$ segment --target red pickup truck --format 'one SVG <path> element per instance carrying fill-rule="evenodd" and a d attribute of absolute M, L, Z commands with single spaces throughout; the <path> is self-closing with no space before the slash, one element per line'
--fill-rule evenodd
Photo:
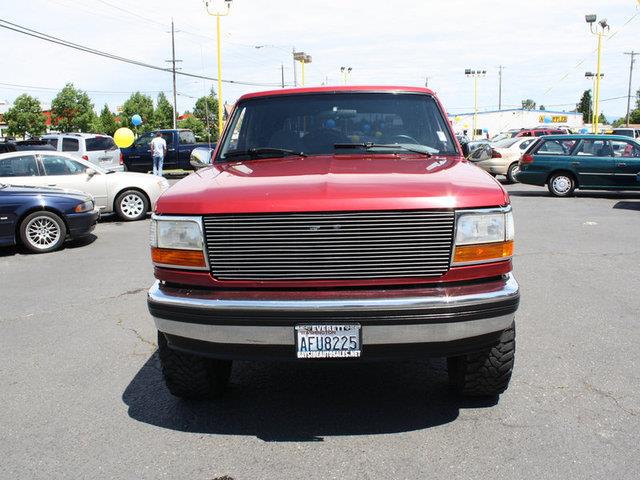
<path fill-rule="evenodd" d="M 519 287 L 512 273 L 514 227 L 508 194 L 493 177 L 467 162 L 435 94 L 426 88 L 345 86 L 281 90 L 247 94 L 238 100 L 209 166 L 178 182 L 158 200 L 151 224 L 150 243 L 156 281 L 148 292 L 148 307 L 158 330 L 159 355 L 166 384 L 174 395 L 187 398 L 209 398 L 224 392 L 234 359 L 350 362 L 447 356 L 450 381 L 462 394 L 497 396 L 507 388 L 513 367 L 515 346 L 514 316 L 519 303 Z"/>

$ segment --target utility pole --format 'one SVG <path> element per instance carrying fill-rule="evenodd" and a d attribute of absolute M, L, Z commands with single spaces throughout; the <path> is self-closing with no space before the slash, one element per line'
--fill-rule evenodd
<path fill-rule="evenodd" d="M 498 67 L 499 71 L 499 110 L 501 110 L 502 102 L 502 72 L 505 67 L 501 65 Z"/>
<path fill-rule="evenodd" d="M 430 77 L 428 76 L 426 76 L 425 79 L 425 88 L 428 88 L 428 85 Z"/>
<path fill-rule="evenodd" d="M 174 32 L 175 34 L 174 26 L 174 22 L 172 18 L 171 29 L 172 51 L 172 59 L 166 61 L 172 63 L 173 89 L 173 129 L 177 129 L 177 103 L 176 80 L 176 63 L 183 60 L 176 60 L 175 55 L 175 41 Z"/>
<path fill-rule="evenodd" d="M 281 62 L 281 87 L 284 88 L 285 88 L 284 71 L 284 66 Z"/>
<path fill-rule="evenodd" d="M 632 84 L 633 67 L 635 62 L 635 56 L 640 54 L 638 52 L 632 51 L 630 52 L 625 52 L 624 55 L 630 55 L 630 71 L 629 78 L 628 95 L 628 99 L 626 119 L 626 124 L 629 128 L 630 120 L 630 106 L 631 102 Z"/>

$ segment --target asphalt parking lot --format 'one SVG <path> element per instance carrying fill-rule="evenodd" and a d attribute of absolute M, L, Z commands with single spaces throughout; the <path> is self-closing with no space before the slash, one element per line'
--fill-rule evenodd
<path fill-rule="evenodd" d="M 522 302 L 517 318 L 517 350 L 515 371 L 511 386 L 497 404 L 460 400 L 447 390 L 444 361 L 346 365 L 236 363 L 228 396 L 217 402 L 187 403 L 170 396 L 162 381 L 156 351 L 155 329 L 146 308 L 145 291 L 153 281 L 148 248 L 148 221 L 124 223 L 108 218 L 99 223 L 90 241 L 68 244 L 64 250 L 47 255 L 30 255 L 17 248 L 0 250 L 0 326 L 0 478 L 172 478 L 209 480 L 226 475 L 234 479 L 291 478 L 496 478 L 501 479 L 638 478 L 640 431 L 640 299 L 640 194 L 579 192 L 577 198 L 555 199 L 542 188 L 508 185 L 514 207 L 517 239 L 515 272 L 522 289 Z"/>

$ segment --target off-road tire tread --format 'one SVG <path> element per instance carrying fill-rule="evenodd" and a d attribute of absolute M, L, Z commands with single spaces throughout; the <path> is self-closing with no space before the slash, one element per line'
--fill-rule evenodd
<path fill-rule="evenodd" d="M 448 359 L 449 375 L 453 385 L 460 394 L 468 396 L 496 396 L 504 392 L 508 387 L 514 365 L 515 353 L 515 322 L 510 327 L 504 330 L 501 335 L 498 343 L 489 349 L 473 354 Z"/>
<path fill-rule="evenodd" d="M 163 333 L 158 332 L 158 351 L 164 379 L 167 387 L 172 395 L 185 399 L 196 400 L 217 398 L 225 392 L 230 377 L 232 361 L 211 359 L 189 354 L 171 349 L 167 344 L 167 340 Z"/>

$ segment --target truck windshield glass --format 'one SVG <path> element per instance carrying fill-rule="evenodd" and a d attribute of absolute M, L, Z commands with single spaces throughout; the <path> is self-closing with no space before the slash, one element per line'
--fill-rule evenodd
<path fill-rule="evenodd" d="M 418 94 L 359 93 L 334 93 L 330 94 L 302 94 L 249 99 L 238 106 L 233 117 L 217 160 L 238 160 L 256 158 L 249 155 L 243 156 L 238 153 L 270 148 L 303 153 L 307 155 L 352 155 L 359 152 L 411 154 L 411 149 L 434 154 L 456 155 L 457 151 L 449 131 L 446 121 L 432 96 Z M 371 144 L 385 146 L 372 150 L 366 146 Z M 345 144 L 361 144 L 343 148 L 339 147 Z"/>

